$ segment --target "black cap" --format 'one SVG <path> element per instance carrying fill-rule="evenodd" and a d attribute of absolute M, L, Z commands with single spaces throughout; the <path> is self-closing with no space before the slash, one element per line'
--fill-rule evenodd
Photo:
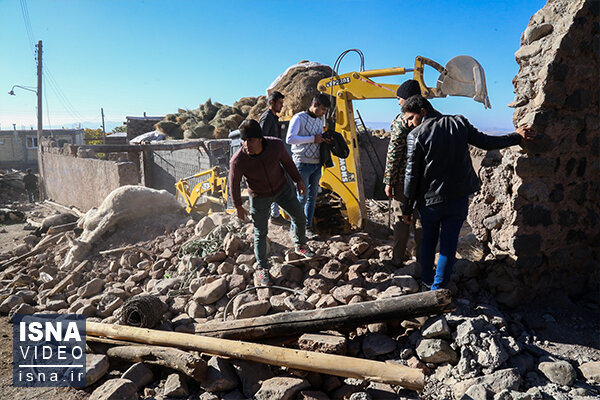
<path fill-rule="evenodd" d="M 421 90 L 419 84 L 416 80 L 411 79 L 404 82 L 398 87 L 396 94 L 397 98 L 407 99 L 414 95 L 421 95 Z"/>
<path fill-rule="evenodd" d="M 263 138 L 262 130 L 258 122 L 252 119 L 246 119 L 240 124 L 239 128 L 240 134 L 240 138 L 243 140 L 250 138 Z"/>

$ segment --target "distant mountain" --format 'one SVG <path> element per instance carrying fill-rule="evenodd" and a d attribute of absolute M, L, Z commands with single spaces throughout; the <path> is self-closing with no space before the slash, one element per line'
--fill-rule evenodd
<path fill-rule="evenodd" d="M 497 136 L 504 135 L 514 131 L 511 129 L 502 128 L 494 127 L 482 127 L 484 128 L 479 128 L 481 131 L 489 135 Z M 367 127 L 374 130 L 377 129 L 385 129 L 386 131 L 390 131 L 390 122 L 382 122 L 366 121 L 365 123 Z"/>
<path fill-rule="evenodd" d="M 365 123 L 367 127 L 374 130 L 379 129 L 384 129 L 387 131 L 391 130 L 390 129 L 390 122 L 380 122 L 366 121 Z"/>
<path fill-rule="evenodd" d="M 58 125 L 44 126 L 44 129 L 63 129 L 61 128 L 70 129 L 79 129 L 77 128 L 86 129 L 98 129 L 102 127 L 101 123 L 95 122 L 83 121 L 85 122 L 78 123 Z M 106 132 L 111 132 L 115 128 L 123 125 L 123 121 L 105 121 L 105 128 Z"/>

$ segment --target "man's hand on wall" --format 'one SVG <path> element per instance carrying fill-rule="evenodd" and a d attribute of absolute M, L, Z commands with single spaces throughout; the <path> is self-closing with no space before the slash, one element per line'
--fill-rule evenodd
<path fill-rule="evenodd" d="M 524 140 L 529 140 L 533 139 L 536 135 L 534 131 L 532 130 L 531 126 L 524 125 L 517 128 L 515 132 L 522 136 Z"/>

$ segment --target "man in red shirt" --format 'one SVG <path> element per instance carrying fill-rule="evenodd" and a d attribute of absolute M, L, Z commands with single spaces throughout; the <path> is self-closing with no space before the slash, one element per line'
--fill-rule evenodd
<path fill-rule="evenodd" d="M 304 212 L 298 200 L 293 186 L 286 178 L 285 171 L 296 184 L 298 192 L 302 195 L 306 193 L 306 188 L 296 167 L 286 149 L 282 140 L 270 137 L 263 137 L 260 125 L 254 120 L 244 120 L 240 126 L 240 137 L 242 141 L 242 147 L 231 157 L 228 182 L 230 194 L 238 217 L 244 221 L 247 212 L 242 205 L 240 188 L 241 176 L 245 177 L 250 197 L 250 212 L 254 225 L 254 249 L 258 267 L 255 277 L 255 283 L 259 286 L 266 286 L 271 283 L 268 273 L 269 266 L 267 261 L 266 240 L 268 229 L 268 221 L 271 204 L 275 202 L 292 217 L 292 229 L 295 242 L 295 252 L 304 257 L 314 257 L 314 253 L 306 246 L 306 229 Z"/>

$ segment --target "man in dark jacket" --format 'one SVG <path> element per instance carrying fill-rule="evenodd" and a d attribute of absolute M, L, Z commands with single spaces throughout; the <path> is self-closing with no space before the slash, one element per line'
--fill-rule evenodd
<path fill-rule="evenodd" d="M 240 137 L 242 141 L 242 147 L 231 157 L 228 182 L 230 194 L 238 217 L 244 221 L 247 212 L 242 205 L 240 187 L 241 177 L 245 177 L 250 197 L 250 212 L 254 225 L 254 250 L 258 266 L 255 276 L 255 286 L 266 286 L 270 284 L 270 279 L 268 274 L 269 266 L 267 260 L 266 240 L 268 231 L 269 210 L 272 203 L 276 202 L 292 217 L 292 228 L 294 236 L 296 253 L 304 257 L 314 257 L 314 253 L 306 246 L 305 218 L 303 210 L 296 196 L 296 192 L 285 176 L 286 171 L 296 184 L 298 192 L 303 196 L 306 192 L 306 188 L 295 165 L 280 139 L 263 137 L 259 123 L 254 120 L 244 120 L 240 126 Z"/>
<path fill-rule="evenodd" d="M 278 91 L 274 91 L 269 94 L 268 99 L 269 108 L 262 114 L 259 120 L 259 123 L 262 129 L 263 136 L 270 137 L 275 137 L 284 140 L 281 127 L 277 114 L 281 112 L 284 102 L 284 95 Z M 288 223 L 283 217 L 281 217 L 277 203 L 273 202 L 270 211 L 270 216 L 271 222 L 280 225 Z M 290 149 L 286 147 L 288 153 L 291 153 Z"/>
<path fill-rule="evenodd" d="M 403 114 L 399 113 L 391 123 L 390 141 L 388 147 L 384 177 L 385 191 L 387 197 L 392 199 L 393 219 L 393 241 L 392 264 L 396 266 L 403 266 L 406 255 L 406 248 L 410 234 L 411 226 L 403 223 L 402 216 L 402 208 L 405 200 L 403 193 L 407 151 L 407 134 L 413 129 L 405 123 Z M 421 94 L 421 88 L 416 80 L 411 79 L 402 83 L 398 88 L 396 94 L 399 106 L 401 107 L 410 96 Z M 415 254 L 418 262 L 420 260 L 421 230 L 420 221 L 415 211 L 412 221 L 415 241 Z"/>
<path fill-rule="evenodd" d="M 38 195 L 38 178 L 33 174 L 31 169 L 27 169 L 27 174 L 23 177 L 23 181 L 28 198 L 29 202 L 32 203 L 37 199 Z"/>
<path fill-rule="evenodd" d="M 268 97 L 268 102 L 269 108 L 260 116 L 259 123 L 262 129 L 263 136 L 274 137 L 284 140 L 281 128 L 277 114 L 281 112 L 284 102 L 284 95 L 277 91 L 272 91 Z"/>
<path fill-rule="evenodd" d="M 420 258 L 422 282 L 425 287 L 434 290 L 447 287 L 454 263 L 459 233 L 468 212 L 468 196 L 478 191 L 481 183 L 473 168 L 469 151 L 469 144 L 486 150 L 499 149 L 519 144 L 524 139 L 531 139 L 533 135 L 529 127 L 520 127 L 513 133 L 502 136 L 491 136 L 482 133 L 472 126 L 464 116 L 436 115 L 430 103 L 419 95 L 408 98 L 402 108 L 407 123 L 414 128 L 408 136 L 408 158 L 406 167 L 404 192 L 406 199 L 403 209 L 403 221 L 409 225 L 413 209 L 417 205 L 421 219 L 423 233 Z M 434 278 L 433 267 L 438 237 L 440 241 L 440 253 Z"/>

